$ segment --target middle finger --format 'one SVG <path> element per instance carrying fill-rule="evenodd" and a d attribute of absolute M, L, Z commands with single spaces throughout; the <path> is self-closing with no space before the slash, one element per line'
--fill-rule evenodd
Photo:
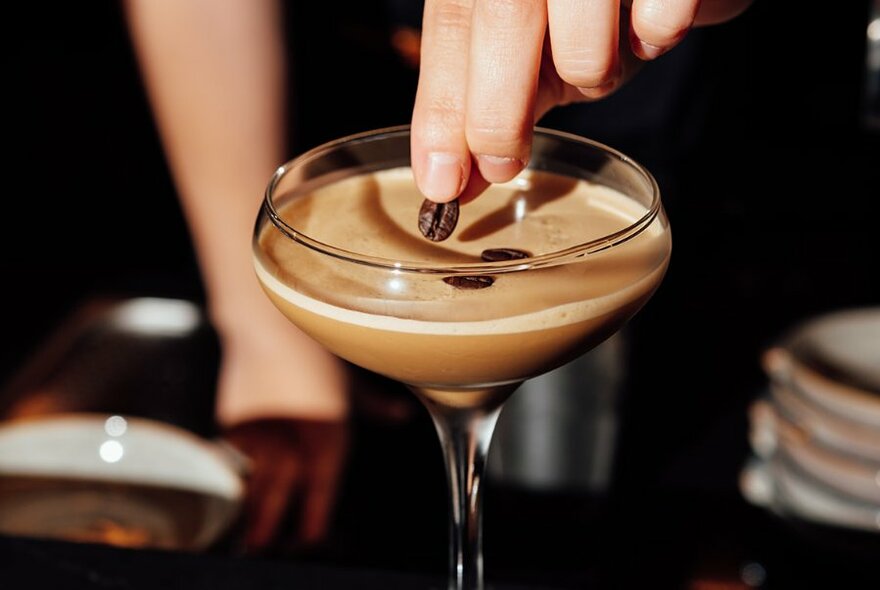
<path fill-rule="evenodd" d="M 534 117 L 534 104 L 547 19 L 545 0 L 476 0 L 472 24 L 466 112 L 466 135 L 468 144 L 483 177 L 489 182 L 504 182 L 514 177 L 528 161 Z"/>

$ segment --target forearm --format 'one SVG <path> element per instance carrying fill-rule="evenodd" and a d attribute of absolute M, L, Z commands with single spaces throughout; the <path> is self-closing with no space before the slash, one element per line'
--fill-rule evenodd
<path fill-rule="evenodd" d="M 284 159 L 285 64 L 278 0 L 127 0 L 129 26 L 163 145 L 192 233 L 208 293 L 211 315 L 223 338 L 224 356 L 218 387 L 217 416 L 223 425 L 266 416 L 297 416 L 318 419 L 337 419 L 346 413 L 346 374 L 339 361 L 286 321 L 261 292 L 253 270 L 250 239 L 264 188 L 274 168 Z"/>
<path fill-rule="evenodd" d="M 128 0 L 127 5 L 131 34 L 162 141 L 193 235 L 215 320 L 229 322 L 242 312 L 241 303 L 253 296 L 254 283 L 250 257 L 250 235 L 263 190 L 273 169 L 282 161 L 284 151 L 285 111 L 285 69 L 280 10 L 277 0 Z"/>

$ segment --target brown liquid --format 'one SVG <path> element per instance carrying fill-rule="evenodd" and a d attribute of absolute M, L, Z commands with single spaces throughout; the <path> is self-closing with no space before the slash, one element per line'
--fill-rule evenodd
<path fill-rule="evenodd" d="M 131 483 L 123 483 L 90 479 L 1 475 L 0 480 L 0 532 L 12 535 L 51 538 L 80 542 L 103 543 L 120 546 L 194 550 L 205 547 L 223 531 L 236 511 L 229 499 L 204 492 Z"/>
<path fill-rule="evenodd" d="M 445 389 L 468 388 L 517 382 L 553 368 L 581 354 L 617 330 L 648 299 L 665 272 L 671 245 L 665 220 L 658 218 L 645 231 L 623 244 L 585 257 L 582 261 L 543 269 L 495 275 L 493 286 L 474 290 L 457 289 L 443 282 L 443 275 L 381 270 L 336 259 L 297 244 L 268 224 L 260 238 L 256 256 L 257 273 L 271 299 L 294 323 L 339 356 L 412 385 Z M 624 229 L 646 213 L 644 206 L 608 188 L 547 173 L 535 173 L 508 184 L 492 186 L 483 196 L 462 207 L 457 231 L 448 241 L 432 244 L 418 234 L 417 220 L 421 199 L 406 168 L 343 180 L 282 202 L 281 216 L 294 228 L 325 244 L 386 259 L 451 265 L 479 261 L 482 251 L 493 248 L 517 248 L 539 255 L 570 247 Z"/>

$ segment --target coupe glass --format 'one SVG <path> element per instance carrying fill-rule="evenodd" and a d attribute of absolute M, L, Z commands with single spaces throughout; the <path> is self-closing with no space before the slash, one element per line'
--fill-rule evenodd
<path fill-rule="evenodd" d="M 403 382 L 417 395 L 432 416 L 444 452 L 451 500 L 450 589 L 482 589 L 483 583 L 480 516 L 482 479 L 492 432 L 504 401 L 525 380 L 575 359 L 618 330 L 649 298 L 666 272 L 671 246 L 669 229 L 655 180 L 644 168 L 612 148 L 566 133 L 536 129 L 530 166 L 512 182 L 496 186 L 462 208 L 458 228 L 446 242 L 433 243 L 418 235 L 417 220 L 422 198 L 411 181 L 409 128 L 399 127 L 358 134 L 317 147 L 279 168 L 272 177 L 256 225 L 253 244 L 256 272 L 271 301 L 295 324 L 334 353 L 358 365 Z M 526 250 L 526 258 L 486 262 L 480 255 L 486 246 Z M 576 196 L 576 187 L 590 187 L 587 195 Z"/>

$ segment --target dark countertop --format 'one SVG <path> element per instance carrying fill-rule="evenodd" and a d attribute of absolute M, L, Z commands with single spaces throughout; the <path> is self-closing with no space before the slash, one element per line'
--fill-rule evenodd
<path fill-rule="evenodd" d="M 487 522 L 487 568 L 489 586 L 498 590 L 553 588 L 837 588 L 851 590 L 877 588 L 880 580 L 876 559 L 880 546 L 875 538 L 842 535 L 810 526 L 785 523 L 736 501 L 677 494 L 667 498 L 657 498 L 619 521 L 607 515 L 594 521 L 571 509 L 573 500 L 517 499 L 517 515 L 502 528 L 495 518 Z M 217 589 L 274 588 L 443 589 L 442 574 L 404 573 L 394 547 L 386 549 L 386 567 L 330 563 L 325 558 L 252 558 L 214 552 L 206 555 L 120 549 L 103 546 L 0 537 L 0 564 L 3 588 L 137 589 L 158 588 Z M 496 513 L 512 509 L 511 498 L 496 503 Z M 567 517 L 547 509 L 552 505 L 564 506 Z M 539 536 L 550 528 L 553 538 Z"/>
<path fill-rule="evenodd" d="M 419 588 L 442 589 L 442 579 L 408 574 L 342 568 L 289 562 L 163 552 L 123 550 L 104 546 L 71 544 L 0 537 L 0 565 L 3 571 L 3 588 L 47 588 L 128 590 L 145 589 L 258 589 L 343 589 L 386 590 Z"/>

